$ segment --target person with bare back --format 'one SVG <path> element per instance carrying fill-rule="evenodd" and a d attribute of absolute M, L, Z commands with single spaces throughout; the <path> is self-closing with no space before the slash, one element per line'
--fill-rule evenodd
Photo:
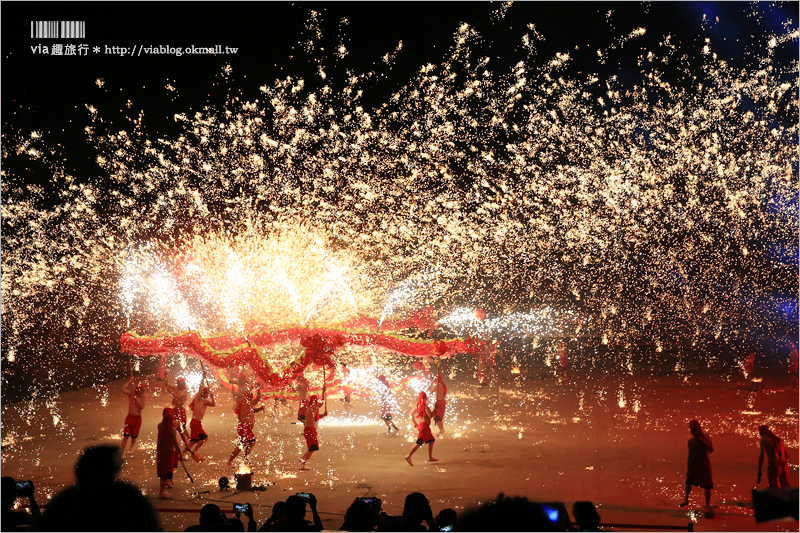
<path fill-rule="evenodd" d="M 392 420 L 393 407 L 395 404 L 395 400 L 390 386 L 385 375 L 382 374 L 377 377 L 378 382 L 377 389 L 381 399 L 380 418 L 386 423 L 387 429 L 387 434 L 391 434 L 392 428 L 396 433 L 399 429 Z"/>
<path fill-rule="evenodd" d="M 309 470 L 306 465 L 312 454 L 319 449 L 317 429 L 319 419 L 324 418 L 327 414 L 327 405 L 323 413 L 319 414 L 319 408 L 323 406 L 325 395 L 323 390 L 323 397 L 321 398 L 315 394 L 308 398 L 305 415 L 303 420 L 304 426 L 304 436 L 308 449 L 301 458 L 300 470 Z"/>
<path fill-rule="evenodd" d="M 165 387 L 172 397 L 171 408 L 174 420 L 180 424 L 179 433 L 186 433 L 186 425 L 187 421 L 186 412 L 186 403 L 188 399 L 188 390 L 186 384 L 185 378 L 179 376 L 176 380 L 176 385 L 172 386 L 165 382 Z"/>
<path fill-rule="evenodd" d="M 427 405 L 427 395 L 423 390 L 419 394 L 416 406 L 409 412 L 413 423 L 418 429 L 418 439 L 405 459 L 409 465 L 413 466 L 411 458 L 414 453 L 424 444 L 428 444 L 429 462 L 435 462 L 439 460 L 432 456 L 433 447 L 435 440 L 431 431 L 430 424 L 433 413 Z"/>
<path fill-rule="evenodd" d="M 434 413 L 434 421 L 439 430 L 439 434 L 436 436 L 441 436 L 445 434 L 445 430 L 443 426 L 443 418 L 445 413 L 446 407 L 447 386 L 444 382 L 442 375 L 438 372 L 437 377 L 437 382 L 434 389 L 435 391 L 435 396 L 436 400 L 433 413 Z"/>
<path fill-rule="evenodd" d="M 124 421 L 123 438 L 120 445 L 120 450 L 124 453 L 129 438 L 131 439 L 130 452 L 134 447 L 141 427 L 142 421 L 141 414 L 146 402 L 146 387 L 144 383 L 138 383 L 134 388 L 132 379 L 126 383 L 122 388 L 122 392 L 128 396 L 128 413 Z"/>
<path fill-rule="evenodd" d="M 234 404 L 234 412 L 237 416 L 238 421 L 237 428 L 237 433 L 239 438 L 239 442 L 233 450 L 228 461 L 228 465 L 233 467 L 234 461 L 240 452 L 244 451 L 243 460 L 246 464 L 249 455 L 256 441 L 256 438 L 253 431 L 255 419 L 255 413 L 262 411 L 265 406 L 259 405 L 261 399 L 260 392 L 253 394 L 245 377 L 241 373 L 239 378 L 231 381 L 235 386 L 233 394 Z"/>
<path fill-rule="evenodd" d="M 343 389 L 343 396 L 342 400 L 345 411 L 347 415 L 351 414 L 353 409 L 351 401 L 351 394 L 349 389 Z M 342 381 L 346 382 L 351 371 L 348 367 L 345 362 L 340 362 L 340 367 L 342 374 Z"/>
<path fill-rule="evenodd" d="M 296 387 L 298 394 L 299 400 L 298 413 L 297 417 L 298 421 L 303 421 L 305 417 L 306 406 L 307 407 L 306 403 L 308 396 L 308 390 L 309 384 L 308 380 L 301 373 L 297 378 Z"/>
<path fill-rule="evenodd" d="M 197 393 L 192 400 L 190 405 L 193 415 L 190 425 L 190 445 L 189 450 L 192 454 L 192 457 L 199 462 L 203 462 L 203 457 L 197 453 L 199 449 L 206 441 L 208 436 L 205 432 L 202 423 L 205 414 L 208 407 L 214 407 L 216 404 L 213 394 L 208 387 L 201 380 L 201 384 Z"/>

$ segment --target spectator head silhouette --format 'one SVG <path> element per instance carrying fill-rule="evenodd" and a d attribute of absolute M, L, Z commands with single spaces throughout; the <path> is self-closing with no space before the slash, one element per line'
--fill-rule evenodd
<path fill-rule="evenodd" d="M 599 531 L 600 517 L 595 505 L 589 501 L 576 501 L 573 505 L 572 510 L 573 516 L 581 531 Z"/>
<path fill-rule="evenodd" d="M 496 502 L 490 502 L 468 511 L 460 517 L 454 529 L 460 531 L 566 531 L 565 519 L 551 520 L 542 505 L 531 501 L 523 497 L 516 497 L 506 498 L 501 492 Z"/>
<path fill-rule="evenodd" d="M 439 512 L 435 520 L 438 527 L 454 526 L 458 518 L 457 512 L 453 509 L 447 508 Z"/>
<path fill-rule="evenodd" d="M 78 484 L 104 484 L 113 482 L 120 471 L 122 467 L 122 456 L 119 446 L 103 445 L 88 447 L 78 460 L 76 464 L 75 471 L 76 479 Z"/>
<path fill-rule="evenodd" d="M 344 522 L 341 529 L 347 531 L 373 531 L 377 525 L 377 513 L 373 506 L 362 500 L 356 499 L 347 510 L 345 515 Z"/>
<path fill-rule="evenodd" d="M 201 526 L 219 523 L 223 521 L 223 516 L 220 507 L 215 504 L 205 504 L 200 511 L 199 522 Z"/>
<path fill-rule="evenodd" d="M 431 506 L 424 494 L 420 492 L 413 492 L 406 497 L 406 501 L 403 505 L 403 518 L 409 522 L 418 523 L 433 515 L 433 511 L 431 511 Z"/>
<path fill-rule="evenodd" d="M 75 470 L 76 484 L 63 490 L 50 501 L 39 523 L 39 529 L 43 531 L 111 531 L 125 529 L 132 531 L 160 531 L 160 524 L 151 504 L 137 487 L 115 479 L 122 467 L 121 451 L 118 446 L 100 445 L 85 449 L 76 463 Z M 87 512 L 87 505 L 90 506 L 91 512 Z"/>
<path fill-rule="evenodd" d="M 13 477 L 3 476 L 0 482 L 0 493 L 2 501 L 2 510 L 6 511 L 11 509 L 17 497 L 16 481 Z"/>
<path fill-rule="evenodd" d="M 272 508 L 272 516 L 274 519 L 278 519 L 282 518 L 286 516 L 286 505 L 284 501 L 276 501 Z"/>
<path fill-rule="evenodd" d="M 293 495 L 288 497 L 285 503 L 285 515 L 288 520 L 299 520 L 304 519 L 306 512 L 306 499 L 297 495 Z"/>

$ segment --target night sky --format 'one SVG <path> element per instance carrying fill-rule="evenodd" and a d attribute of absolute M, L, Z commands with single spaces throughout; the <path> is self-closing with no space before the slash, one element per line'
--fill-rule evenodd
<path fill-rule="evenodd" d="M 157 2 L 8 2 L 3 4 L 3 69 L 7 74 L 2 81 L 3 126 L 46 131 L 64 145 L 73 165 L 83 164 L 76 154 L 90 156 L 81 137 L 86 117 L 85 103 L 115 108 L 128 100 L 147 113 L 154 131 L 170 131 L 173 112 L 217 104 L 229 91 L 257 99 L 262 84 L 287 75 L 307 78 L 321 60 L 330 70 L 329 80 L 334 84 L 351 74 L 376 69 L 379 73 L 366 100 L 376 106 L 388 94 L 407 83 L 421 65 L 441 62 L 460 23 L 469 22 L 482 36 L 481 49 L 493 59 L 493 69 L 506 70 L 521 57 L 520 37 L 531 22 L 546 39 L 537 44 L 538 56 L 549 57 L 558 52 L 572 52 L 580 69 L 599 72 L 595 52 L 638 27 L 648 28 L 647 45 L 669 34 L 684 45 L 695 45 L 710 37 L 717 52 L 735 62 L 747 63 L 747 45 L 772 32 L 780 31 L 784 22 L 796 15 L 797 2 L 762 3 L 762 17 L 753 17 L 741 2 L 518 2 L 505 9 L 500 2 Z M 237 53 L 222 56 L 155 54 L 127 58 L 106 52 L 106 47 L 187 47 L 219 44 L 237 48 Z M 75 40 L 30 38 L 32 20 L 86 20 L 86 38 Z M 330 53 L 342 41 L 348 46 L 348 56 L 335 60 L 322 53 L 304 51 L 302 41 L 313 33 L 305 27 L 311 10 L 319 13 L 323 45 Z M 87 44 L 91 49 L 86 56 L 56 57 L 31 52 L 31 46 L 57 44 Z M 606 72 L 619 74 L 625 82 L 634 83 L 637 77 L 621 63 L 646 45 L 638 42 L 616 51 L 616 61 L 608 61 Z M 400 40 L 404 46 L 391 70 L 381 63 L 381 56 L 392 51 Z M 796 56 L 796 45 L 781 49 L 785 62 Z M 230 65 L 234 71 L 225 84 L 221 76 L 222 65 Z M 94 82 L 100 77 L 107 83 L 101 91 Z M 178 90 L 164 89 L 169 82 Z M 101 53 L 91 51 L 97 45 Z"/>

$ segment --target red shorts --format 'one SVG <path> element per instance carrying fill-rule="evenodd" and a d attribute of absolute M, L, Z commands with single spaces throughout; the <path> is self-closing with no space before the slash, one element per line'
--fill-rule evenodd
<path fill-rule="evenodd" d="M 237 433 L 239 437 L 240 442 L 243 443 L 254 442 L 256 439 L 253 430 L 253 426 L 248 424 L 239 423 L 237 426 Z"/>
<path fill-rule="evenodd" d="M 313 427 L 304 427 L 304 435 L 309 451 L 315 451 L 319 450 L 317 433 L 317 429 Z"/>
<path fill-rule="evenodd" d="M 436 401 L 434 412 L 434 420 L 438 421 L 443 420 L 444 415 L 446 407 L 446 399 L 441 399 Z"/>
<path fill-rule="evenodd" d="M 382 401 L 381 406 L 380 417 L 384 420 L 392 420 L 392 411 L 391 404 L 387 401 Z"/>
<path fill-rule="evenodd" d="M 420 445 L 430 443 L 435 441 L 430 427 L 430 423 L 420 422 L 418 426 L 418 438 L 416 444 Z"/>
<path fill-rule="evenodd" d="M 190 441 L 198 441 L 203 440 L 208 438 L 207 433 L 206 435 L 202 426 L 202 421 L 196 419 L 192 419 L 190 423 Z"/>
<path fill-rule="evenodd" d="M 123 436 L 128 437 L 137 438 L 141 428 L 142 420 L 141 416 L 134 415 L 128 414 L 125 419 L 124 423 Z"/>

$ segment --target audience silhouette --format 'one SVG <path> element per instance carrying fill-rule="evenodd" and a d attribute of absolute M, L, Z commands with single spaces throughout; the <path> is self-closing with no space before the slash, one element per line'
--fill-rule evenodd
<path fill-rule="evenodd" d="M 2 496 L 2 515 L 0 518 L 0 529 L 3 531 L 14 531 L 28 529 L 36 525 L 41 515 L 39 508 L 34 496 L 35 488 L 32 481 L 20 482 L 25 488 L 18 488 L 18 483 L 13 477 L 3 476 L 0 485 L 0 489 Z M 19 511 L 12 510 L 17 498 L 28 498 L 31 512 Z"/>
<path fill-rule="evenodd" d="M 192 531 L 204 532 L 221 531 L 243 531 L 243 527 L 236 527 L 233 521 L 229 521 L 222 512 L 219 506 L 215 504 L 205 504 L 200 512 L 199 524 L 188 527 L 185 531 L 189 532 Z"/>
<path fill-rule="evenodd" d="M 590 532 L 599 531 L 600 517 L 594 504 L 589 501 L 578 501 L 573 504 L 572 511 L 575 522 L 577 522 L 579 531 Z"/>
<path fill-rule="evenodd" d="M 457 512 L 453 509 L 447 508 L 439 512 L 435 519 L 438 531 L 450 531 L 453 529 L 458 518 Z"/>
<path fill-rule="evenodd" d="M 63 490 L 52 499 L 42 516 L 37 529 L 44 531 L 160 531 L 161 527 L 152 506 L 137 488 L 116 479 L 122 465 L 122 456 L 119 446 L 103 445 L 87 448 L 78 460 L 75 468 L 76 484 Z"/>
<path fill-rule="evenodd" d="M 344 522 L 340 528 L 341 530 L 354 532 L 375 531 L 378 524 L 378 509 L 374 506 L 361 499 L 357 498 L 355 500 L 346 511 Z"/>
<path fill-rule="evenodd" d="M 272 514 L 258 530 L 260 532 L 265 532 L 270 530 L 274 523 L 286 516 L 285 507 L 285 501 L 278 501 L 273 505 L 272 510 Z"/>
<path fill-rule="evenodd" d="M 308 498 L 298 495 L 289 496 L 285 503 L 285 516 L 274 522 L 269 531 L 321 531 L 323 528 L 322 522 L 317 512 L 316 506 L 317 502 L 316 497 L 312 494 L 308 494 Z M 311 509 L 314 521 L 313 523 L 305 519 L 306 509 L 306 502 Z"/>
<path fill-rule="evenodd" d="M 568 519 L 560 509 L 543 504 L 530 501 L 523 497 L 516 497 L 506 498 L 501 492 L 496 502 L 491 502 L 468 511 L 461 516 L 454 527 L 454 531 L 567 531 L 571 529 Z"/>
<path fill-rule="evenodd" d="M 87 448 L 78 459 L 75 468 L 76 484 L 63 490 L 54 498 L 38 521 L 39 511 L 32 482 L 18 483 L 11 477 L 2 477 L 2 531 L 34 530 L 51 531 L 162 531 L 152 506 L 137 488 L 117 479 L 123 463 L 119 446 L 103 445 Z M 428 498 L 418 491 L 406 496 L 401 516 L 389 516 L 380 509 L 381 500 L 376 498 L 356 498 L 346 511 L 340 530 L 358 532 L 377 531 L 573 531 L 567 512 L 562 503 L 537 503 L 522 497 L 506 497 L 501 493 L 496 500 L 467 511 L 460 516 L 451 508 L 442 509 L 435 519 Z M 273 505 L 271 515 L 257 531 L 320 531 L 324 527 L 317 511 L 317 498 L 311 493 L 299 493 Z M 198 524 L 187 527 L 185 531 L 245 531 L 238 508 L 235 518 L 228 519 L 217 504 L 209 503 L 201 508 Z M 579 531 L 599 531 L 600 517 L 593 503 L 588 501 L 576 501 L 571 509 Z M 12 510 L 17 497 L 29 498 L 31 513 Z M 248 518 L 247 532 L 257 530 L 252 508 L 248 506 L 243 512 Z M 313 522 L 305 519 L 307 504 L 312 510 Z"/>
<path fill-rule="evenodd" d="M 425 521 L 431 530 L 436 531 L 436 524 L 427 498 L 421 493 L 417 492 L 413 492 L 406 497 L 402 515 L 399 520 L 388 520 L 377 530 L 382 531 L 427 531 L 430 530 L 421 523 Z"/>

